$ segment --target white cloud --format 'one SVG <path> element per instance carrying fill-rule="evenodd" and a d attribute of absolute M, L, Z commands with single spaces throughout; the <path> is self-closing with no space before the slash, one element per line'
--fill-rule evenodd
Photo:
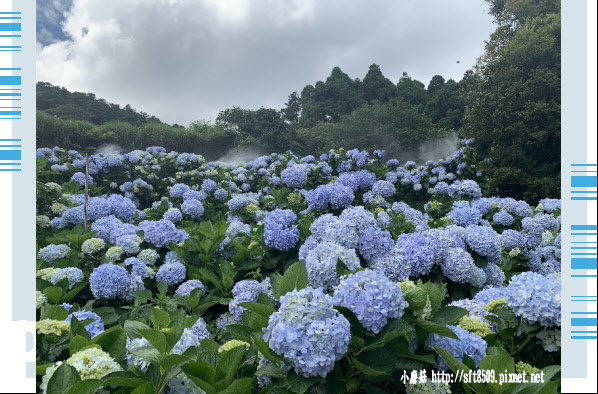
<path fill-rule="evenodd" d="M 435 74 L 458 80 L 483 51 L 484 41 L 494 29 L 482 3 L 461 0 L 448 2 L 442 0 L 402 1 L 348 1 L 200 0 L 75 0 L 63 23 L 68 40 L 37 48 L 37 79 L 79 91 L 91 92 L 111 102 L 127 104 L 170 123 L 186 124 L 199 118 L 214 119 L 219 111 L 234 106 L 257 109 L 261 106 L 281 108 L 289 94 L 328 76 L 333 66 L 339 66 L 353 78 L 363 78 L 370 64 L 377 63 L 387 77 L 396 82 L 404 71 L 425 83 Z"/>

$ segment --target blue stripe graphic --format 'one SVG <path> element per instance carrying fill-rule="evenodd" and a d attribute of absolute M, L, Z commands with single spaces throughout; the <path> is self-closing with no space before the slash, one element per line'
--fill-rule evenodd
<path fill-rule="evenodd" d="M 571 179 L 571 187 L 597 187 L 597 176 L 572 176 Z"/>
<path fill-rule="evenodd" d="M 571 325 L 574 326 L 596 326 L 598 325 L 597 321 L 598 319 L 596 318 L 572 318 L 571 321 Z"/>
<path fill-rule="evenodd" d="M 598 225 L 571 225 L 571 230 L 598 230 Z"/>
<path fill-rule="evenodd" d="M 21 76 L 0 76 L 0 85 L 21 85 Z"/>
<path fill-rule="evenodd" d="M 21 160 L 21 150 L 0 150 L 0 160 Z"/>
<path fill-rule="evenodd" d="M 0 23 L 0 31 L 15 31 L 20 32 L 21 30 L 21 23 Z"/>

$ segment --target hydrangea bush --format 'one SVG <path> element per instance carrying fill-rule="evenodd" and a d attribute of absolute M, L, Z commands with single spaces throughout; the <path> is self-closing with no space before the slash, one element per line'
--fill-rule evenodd
<path fill-rule="evenodd" d="M 452 157 L 437 158 L 421 164 L 385 157 L 385 151 L 337 150 L 317 156 L 298 157 L 291 152 L 275 153 L 239 163 L 207 162 L 199 155 L 167 151 L 162 148 L 91 154 L 87 224 L 84 228 L 85 159 L 79 152 L 56 149 L 37 149 L 37 233 L 36 286 L 37 380 L 40 393 L 70 391 L 181 393 L 223 392 L 496 392 L 487 384 L 411 382 L 410 377 L 439 371 L 493 368 L 545 372 L 546 384 L 532 388 L 511 386 L 510 390 L 557 392 L 559 388 L 560 336 L 561 205 L 558 199 L 527 202 L 488 194 L 484 174 L 470 164 L 472 140 L 465 140 Z"/>

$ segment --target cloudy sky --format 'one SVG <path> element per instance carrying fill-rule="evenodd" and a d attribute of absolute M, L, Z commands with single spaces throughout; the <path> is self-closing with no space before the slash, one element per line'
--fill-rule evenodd
<path fill-rule="evenodd" d="M 165 122 L 186 125 L 197 119 L 214 120 L 219 111 L 234 106 L 251 109 L 261 107 L 282 108 L 289 94 L 328 76 L 335 65 L 354 78 L 363 79 L 371 63 L 379 64 L 384 75 L 396 83 L 404 71 L 427 85 L 433 74 L 458 80 L 475 62 L 494 27 L 483 0 L 165 0 L 37 0 L 37 80 L 63 86 L 72 91 L 90 92 L 113 103 L 130 104 L 136 109 L 158 117 Z"/>

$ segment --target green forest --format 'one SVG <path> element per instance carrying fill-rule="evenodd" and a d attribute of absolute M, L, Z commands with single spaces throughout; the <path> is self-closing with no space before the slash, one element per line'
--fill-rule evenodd
<path fill-rule="evenodd" d="M 109 103 L 90 93 L 72 92 L 46 82 L 37 82 L 37 147 L 58 146 L 69 149 L 92 149 L 107 144 L 115 144 L 125 151 L 160 145 L 169 150 L 202 154 L 209 160 L 216 160 L 234 147 L 251 147 L 266 153 L 290 150 L 299 155 L 327 152 L 331 149 L 385 149 L 388 157 L 403 160 L 423 142 L 435 140 L 457 133 L 461 138 L 474 138 L 475 163 L 489 178 L 489 186 L 497 195 L 534 200 L 540 197 L 560 197 L 560 1 L 487 0 L 496 26 L 475 66 L 458 81 L 435 75 L 427 84 L 412 78 L 406 71 L 398 81 L 388 79 L 377 64 L 372 64 L 361 79 L 349 76 L 339 67 L 334 67 L 327 78 L 290 93 L 282 108 L 247 109 L 236 107 L 221 110 L 214 122 L 198 120 L 187 126 L 165 124 L 155 117 L 126 106 Z"/>

